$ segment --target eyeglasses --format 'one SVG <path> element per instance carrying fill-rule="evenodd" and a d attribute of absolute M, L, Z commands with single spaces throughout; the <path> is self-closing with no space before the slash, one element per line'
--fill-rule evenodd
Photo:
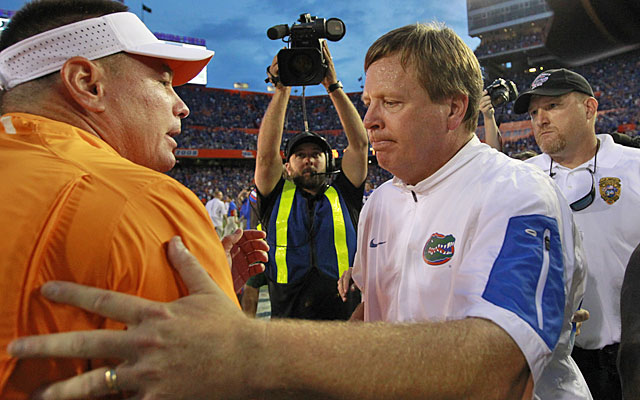
<path fill-rule="evenodd" d="M 586 195 L 581 198 L 570 204 L 570 208 L 574 211 L 580 211 L 585 209 L 591 205 L 595 199 L 596 195 L 595 184 L 595 173 L 597 166 L 597 154 L 599 149 L 600 141 L 598 138 L 597 142 L 596 151 L 594 158 L 594 167 L 593 171 L 589 168 L 587 168 L 588 172 L 591 174 L 592 184 L 590 191 Z M 551 163 L 549 173 L 552 178 L 556 174 L 552 172 L 553 159 L 551 159 Z"/>
<path fill-rule="evenodd" d="M 574 211 L 580 211 L 585 209 L 592 204 L 595 199 L 596 192 L 595 189 L 595 182 L 594 171 L 591 171 L 591 169 L 587 168 L 591 175 L 592 180 L 592 184 L 590 192 L 583 197 L 570 204 L 570 208 Z"/>

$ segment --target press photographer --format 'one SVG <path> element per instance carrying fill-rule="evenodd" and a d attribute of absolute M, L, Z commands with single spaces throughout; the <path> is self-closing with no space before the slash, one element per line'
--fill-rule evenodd
<path fill-rule="evenodd" d="M 485 137 L 485 142 L 492 147 L 502 152 L 502 141 L 500 132 L 495 117 L 495 108 L 506 104 L 515 100 L 518 95 L 518 91 L 514 82 L 502 78 L 498 78 L 488 86 L 484 90 L 479 107 L 484 119 Z"/>

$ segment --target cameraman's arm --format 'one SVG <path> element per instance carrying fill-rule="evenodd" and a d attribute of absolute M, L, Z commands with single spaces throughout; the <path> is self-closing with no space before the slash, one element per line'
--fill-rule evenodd
<path fill-rule="evenodd" d="M 494 108 L 491 103 L 491 99 L 486 90 L 485 90 L 481 99 L 479 107 L 484 117 L 485 139 L 486 144 L 499 151 L 502 151 L 502 145 L 500 132 L 496 122 L 494 114 L 495 112 Z"/>
<path fill-rule="evenodd" d="M 263 196 L 268 196 L 274 188 L 282 175 L 283 169 L 283 165 L 280 150 L 286 110 L 290 94 L 290 87 L 283 86 L 281 83 L 277 83 L 275 92 L 264 115 L 260 126 L 257 144 L 257 152 L 255 172 L 255 178 L 256 186 Z M 277 55 L 273 60 L 270 70 L 271 76 L 278 76 Z"/>
<path fill-rule="evenodd" d="M 347 178 L 354 186 L 359 187 L 365 181 L 367 174 L 367 161 L 368 139 L 362 120 L 355 107 L 344 91 L 340 88 L 332 91 L 329 95 L 338 113 L 343 128 L 346 134 L 348 142 L 348 146 L 344 151 L 342 159 L 342 170 Z M 322 84 L 328 91 L 330 85 L 338 82 L 337 75 L 326 41 L 323 41 L 323 49 L 328 68 Z"/>

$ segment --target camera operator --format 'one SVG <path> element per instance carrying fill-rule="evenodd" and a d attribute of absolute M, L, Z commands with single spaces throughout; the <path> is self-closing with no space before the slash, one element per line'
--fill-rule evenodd
<path fill-rule="evenodd" d="M 342 172 L 331 171 L 332 159 L 331 148 L 324 138 L 312 132 L 303 132 L 291 138 L 287 144 L 284 168 L 280 152 L 286 110 L 290 94 L 290 87 L 284 86 L 278 78 L 278 57 L 274 58 L 268 70 L 269 79 L 275 84 L 276 90 L 264 116 L 258 136 L 255 180 L 258 191 L 258 214 L 271 249 L 266 271 L 273 317 L 312 319 L 348 319 L 360 299 L 343 303 L 338 294 L 336 282 L 344 271 L 351 266 L 355 255 L 357 220 L 362 205 L 363 185 L 367 175 L 367 159 L 368 139 L 361 119 L 338 80 L 327 44 L 323 41 L 322 48 L 327 64 L 326 74 L 322 81 L 337 111 L 348 140 L 342 161 Z M 333 174 L 335 178 L 331 184 L 328 180 Z M 287 180 L 282 176 L 286 170 Z"/>

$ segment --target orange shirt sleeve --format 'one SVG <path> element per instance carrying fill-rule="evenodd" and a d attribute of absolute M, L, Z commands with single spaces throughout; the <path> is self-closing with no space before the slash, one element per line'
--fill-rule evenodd
<path fill-rule="evenodd" d="M 172 180 L 164 180 L 148 186 L 143 193 L 127 201 L 113 235 L 110 259 L 111 268 L 107 276 L 107 286 L 118 291 L 130 293 L 154 300 L 167 301 L 187 294 L 187 290 L 176 271 L 169 264 L 166 254 L 166 245 L 171 237 L 177 235 L 181 236 L 185 244 L 222 290 L 237 304 L 237 298 L 234 291 L 229 267 L 225 252 L 207 213 L 203 206 L 194 194 L 180 184 Z"/>
<path fill-rule="evenodd" d="M 108 329 L 123 329 L 124 325 L 72 307 L 49 302 L 40 295 L 39 288 L 45 282 L 53 279 L 66 280 L 135 295 L 158 301 L 171 301 L 188 294 L 185 286 L 178 274 L 169 264 L 166 254 L 166 245 L 172 236 L 179 235 L 221 289 L 237 304 L 228 263 L 222 245 L 204 208 L 195 195 L 175 180 L 163 176 L 142 186 L 136 191 L 103 190 L 90 179 L 81 179 L 69 188 L 62 206 L 57 210 L 45 231 L 39 256 L 31 262 L 34 266 L 28 276 L 29 285 L 24 292 L 23 304 L 18 329 L 18 336 L 75 330 Z M 36 388 L 45 383 L 57 381 L 106 364 L 118 364 L 116 360 L 33 359 L 29 360 L 12 360 L 4 366 L 12 370 L 3 395 L 9 398 L 24 398 Z"/>

